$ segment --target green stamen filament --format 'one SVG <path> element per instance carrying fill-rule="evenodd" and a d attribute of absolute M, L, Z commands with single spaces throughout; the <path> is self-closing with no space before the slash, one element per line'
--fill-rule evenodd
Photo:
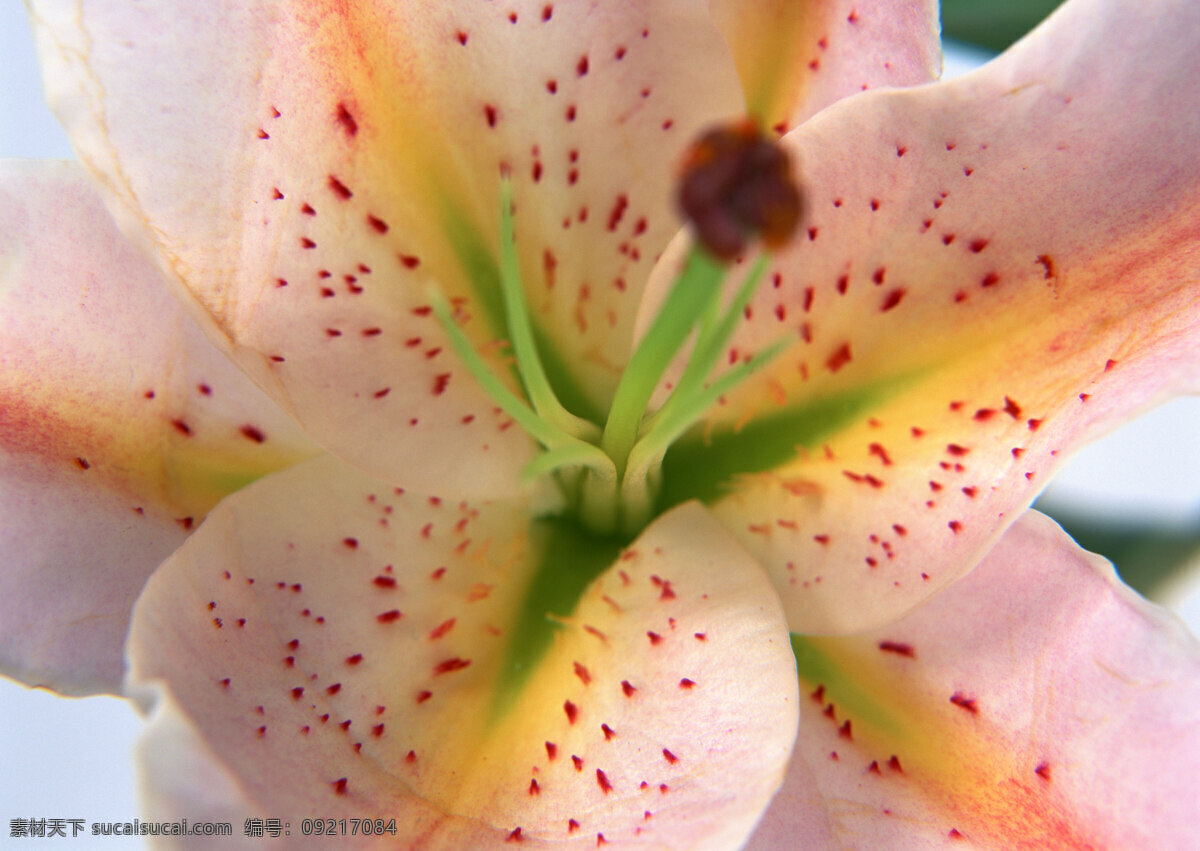
<path fill-rule="evenodd" d="M 664 456 L 671 445 L 727 393 L 786 349 L 793 340 L 781 339 L 709 383 L 705 383 L 737 327 L 744 310 L 762 280 L 768 260 L 760 256 L 727 306 L 723 306 L 722 287 L 726 266 L 695 246 L 650 328 L 636 348 L 618 384 L 603 430 L 567 410 L 560 402 L 544 370 L 533 333 L 522 283 L 514 236 L 511 183 L 506 177 L 501 184 L 501 282 L 510 340 L 528 402 L 512 391 L 493 373 L 455 321 L 451 306 L 438 291 L 430 294 L 433 311 L 465 366 L 500 407 L 546 450 L 524 468 L 525 478 L 554 474 L 579 519 L 593 532 L 633 536 L 652 520 Z M 663 406 L 648 418 L 645 409 L 668 368 L 691 335 L 695 335 L 694 349 L 682 376 Z"/>
<path fill-rule="evenodd" d="M 501 184 L 501 282 L 510 340 L 516 357 L 517 367 L 530 400 L 538 416 L 574 436 L 593 442 L 598 433 L 595 425 L 567 411 L 556 396 L 545 373 L 534 339 L 521 279 L 513 229 L 511 180 L 504 179 Z"/>

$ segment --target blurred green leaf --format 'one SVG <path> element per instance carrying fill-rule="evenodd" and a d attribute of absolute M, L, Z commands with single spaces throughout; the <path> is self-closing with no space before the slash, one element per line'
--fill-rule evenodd
<path fill-rule="evenodd" d="M 1000 53 L 1043 20 L 1060 4 L 1061 0 L 942 0 L 941 12 L 944 37 L 981 46 Z"/>

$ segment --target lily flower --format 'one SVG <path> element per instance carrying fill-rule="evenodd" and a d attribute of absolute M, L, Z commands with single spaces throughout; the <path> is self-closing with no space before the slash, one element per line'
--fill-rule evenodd
<path fill-rule="evenodd" d="M 218 2 L 178 9 L 32 2 L 51 98 L 119 227 L 78 172 L 65 166 L 8 166 L 0 181 L 0 267 L 5 277 L 4 504 L 22 524 L 5 531 L 4 670 L 75 693 L 117 685 L 117 642 L 129 621 L 125 691 L 152 712 L 140 756 L 151 814 L 164 818 L 284 817 L 294 845 L 357 825 L 352 844 L 449 848 L 582 843 L 671 848 L 873 847 L 938 843 L 1172 846 L 1189 836 L 1188 773 L 1196 759 L 1200 652 L 1184 628 L 1124 590 L 1109 570 L 1026 507 L 1069 451 L 1165 396 L 1197 389 L 1200 130 L 1195 121 L 1200 9 L 1166 0 L 1150 11 L 1119 0 L 1073 0 L 1003 57 L 964 80 L 930 85 L 936 53 L 933 9 L 753 3 L 302 4 Z M 798 173 L 805 218 L 794 236 L 762 254 L 704 177 L 695 240 L 671 211 L 678 170 L 720 161 L 732 131 L 692 144 L 711 125 L 745 127 L 765 129 Z M 777 243 L 775 188 L 747 204 Z"/>

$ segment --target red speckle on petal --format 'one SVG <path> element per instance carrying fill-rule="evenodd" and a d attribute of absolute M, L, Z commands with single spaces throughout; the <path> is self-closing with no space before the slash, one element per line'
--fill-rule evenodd
<path fill-rule="evenodd" d="M 356 120 L 346 106 L 344 102 L 339 102 L 337 106 L 336 118 L 344 131 L 348 136 L 353 137 L 358 133 L 358 125 Z"/>
<path fill-rule="evenodd" d="M 256 443 L 263 443 L 266 438 L 264 433 L 258 428 L 248 424 L 241 427 L 240 432 L 244 437 Z"/>
<path fill-rule="evenodd" d="M 548 759 L 552 761 L 556 759 L 558 750 L 557 745 L 554 743 L 548 741 L 544 743 Z"/>
<path fill-rule="evenodd" d="M 603 792 L 607 794 L 613 791 L 613 788 L 604 771 L 600 769 L 596 769 L 596 776 L 597 782 Z"/>
<path fill-rule="evenodd" d="M 576 771 L 582 771 L 583 765 L 583 759 L 576 755 L 572 755 L 571 759 L 573 764 Z"/>
<path fill-rule="evenodd" d="M 844 343 L 830 355 L 825 364 L 831 373 L 836 373 L 852 360 L 852 355 L 851 348 L 849 343 Z"/>
<path fill-rule="evenodd" d="M 530 784 L 528 788 L 528 794 L 532 796 L 540 794 L 540 786 L 535 778 L 530 780 Z"/>
<path fill-rule="evenodd" d="M 427 690 L 420 690 L 415 697 L 415 702 L 419 705 L 429 700 L 433 695 L 431 691 Z"/>
<path fill-rule="evenodd" d="M 343 182 L 333 175 L 328 175 L 328 187 L 342 200 L 348 200 L 353 197 L 353 193 Z"/>
<path fill-rule="evenodd" d="M 615 231 L 624 215 L 628 207 L 628 197 L 624 194 L 619 194 L 610 213 L 607 226 L 608 231 Z"/>
<path fill-rule="evenodd" d="M 852 726 L 850 720 L 846 720 L 840 727 L 838 731 L 838 736 L 852 741 Z"/>
<path fill-rule="evenodd" d="M 592 678 L 587 668 L 577 661 L 572 664 L 574 664 L 574 675 L 585 685 L 590 685 Z"/>
<path fill-rule="evenodd" d="M 606 722 L 600 726 L 606 741 L 609 741 L 616 736 L 615 732 Z"/>
<path fill-rule="evenodd" d="M 573 725 L 576 723 L 578 716 L 578 709 L 576 705 L 568 699 L 564 704 L 563 708 L 569 723 Z"/>
<path fill-rule="evenodd" d="M 348 666 L 358 666 L 363 660 L 363 654 L 359 653 L 346 657 L 345 662 Z"/>
<path fill-rule="evenodd" d="M 441 638 L 451 631 L 454 627 L 456 623 L 456 618 L 450 618 L 431 630 L 428 636 L 430 640 L 436 640 Z"/>
<path fill-rule="evenodd" d="M 881 305 L 880 312 L 887 312 L 898 306 L 908 290 L 903 288 L 899 288 L 889 292 Z"/>
<path fill-rule="evenodd" d="M 879 641 L 878 647 L 881 651 L 892 653 L 910 658 L 915 658 L 915 651 L 912 645 L 904 643 L 887 640 Z"/>
<path fill-rule="evenodd" d="M 344 777 L 333 782 L 331 785 L 336 795 L 347 795 L 348 779 Z"/>
<path fill-rule="evenodd" d="M 436 676 L 464 669 L 471 664 L 470 660 L 465 660 L 458 657 L 456 657 L 442 661 L 433 668 L 433 674 Z"/>
<path fill-rule="evenodd" d="M 621 682 L 622 691 L 626 697 L 632 697 L 633 694 L 637 692 L 637 688 L 626 680 Z"/>
<path fill-rule="evenodd" d="M 507 835 L 506 842 L 511 843 L 517 843 L 522 842 L 522 829 L 519 826 Z"/>
<path fill-rule="evenodd" d="M 1042 760 L 1035 769 L 1035 773 L 1043 779 L 1047 781 L 1051 781 L 1051 768 L 1048 762 Z"/>
<path fill-rule="evenodd" d="M 668 763 L 673 765 L 678 763 L 679 760 L 677 756 L 672 753 L 669 749 L 663 748 L 662 751 L 664 757 Z"/>
<path fill-rule="evenodd" d="M 679 687 L 682 689 L 689 690 L 695 687 L 696 683 L 692 680 L 688 678 L 682 678 L 679 683 Z"/>
<path fill-rule="evenodd" d="M 651 645 L 658 645 L 663 640 L 662 636 L 652 631 L 648 631 L 646 634 L 650 641 Z"/>
<path fill-rule="evenodd" d="M 951 703 L 973 714 L 978 714 L 979 710 L 977 706 L 976 699 L 965 696 L 962 692 L 955 692 L 949 699 Z"/>

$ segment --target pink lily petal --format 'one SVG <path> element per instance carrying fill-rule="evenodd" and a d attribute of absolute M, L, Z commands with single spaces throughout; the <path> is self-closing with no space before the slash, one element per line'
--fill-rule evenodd
<path fill-rule="evenodd" d="M 0 671 L 29 683 L 76 695 L 119 688 L 123 670 L 122 653 L 131 607 L 146 578 L 220 498 L 257 477 L 317 452 L 285 416 L 213 347 L 169 293 L 151 262 L 126 244 L 81 170 L 66 164 L 10 161 L 0 165 L 0 422 Z"/>
<path fill-rule="evenodd" d="M 1200 257 L 1200 127 L 1190 118 L 1198 109 L 1200 6 L 1170 2 L 1151 15 L 1115 0 L 1069 2 L 1043 27 L 999 60 L 963 80 L 916 89 L 865 94 L 836 104 L 786 138 L 803 172 L 812 211 L 795 242 L 778 256 L 729 355 L 734 361 L 782 335 L 800 340 L 757 380 L 732 393 L 711 424 L 744 431 L 743 442 L 779 436 L 776 457 L 740 467 L 714 510 L 774 574 L 795 632 L 853 631 L 889 621 L 968 570 L 1038 492 L 1070 451 L 1169 395 L 1200 388 L 1200 311 L 1196 270 Z"/>
<path fill-rule="evenodd" d="M 799 640 L 801 676 L 813 698 L 802 700 L 803 729 L 787 782 L 750 848 L 778 848 L 781 826 L 828 821 L 839 848 L 927 847 L 1184 848 L 1195 843 L 1195 769 L 1200 756 L 1200 645 L 1175 616 L 1144 601 L 1122 584 L 1105 560 L 1082 551 L 1048 517 L 1027 511 L 975 571 L 898 622 L 871 635 Z M 806 833 L 788 833 L 789 845 L 807 848 Z M 816 783 L 821 797 L 792 795 Z"/>
<path fill-rule="evenodd" d="M 854 0 L 827 0 L 799 3 L 787 0 L 710 0 L 710 13 L 733 51 L 749 112 L 763 126 L 782 134 L 839 99 L 869 89 L 918 85 L 938 78 L 941 68 L 940 29 L 937 2 L 865 3 Z"/>
<path fill-rule="evenodd" d="M 782 612 L 765 574 L 698 504 L 683 506 L 659 519 L 583 592 L 577 607 L 547 619 L 546 607 L 526 601 L 540 563 L 557 586 L 586 564 L 595 541 L 546 544 L 550 526 L 528 522 L 522 505 L 450 503 L 398 492 L 327 456 L 261 481 L 217 506 L 204 525 L 152 578 L 137 605 L 130 641 L 131 689 L 163 683 L 206 743 L 234 773 L 255 805 L 273 813 L 305 813 L 396 817 L 399 845 L 447 830 L 459 841 L 494 838 L 685 847 L 730 847 L 744 840 L 779 785 L 795 735 L 796 683 Z M 541 623 L 546 644 L 542 654 L 523 652 Z"/>
<path fill-rule="evenodd" d="M 679 223 L 670 206 L 675 159 L 703 125 L 741 113 L 740 89 L 726 49 L 702 6 L 681 0 L 650 5 L 525 2 L 515 4 L 240 2 L 227 1 L 153 10 L 115 2 L 79 10 L 34 2 L 51 99 L 81 154 L 138 225 L 150 227 L 163 258 L 223 330 L 238 361 L 336 455 L 412 488 L 469 494 L 506 495 L 533 446 L 459 365 L 428 305 L 430 287 L 460 303 L 468 332 L 483 347 L 502 334 L 497 278 L 499 173 L 512 173 L 526 286 L 551 365 L 571 403 L 584 408 L 606 402 L 629 351 L 635 308 L 652 262 Z"/>

